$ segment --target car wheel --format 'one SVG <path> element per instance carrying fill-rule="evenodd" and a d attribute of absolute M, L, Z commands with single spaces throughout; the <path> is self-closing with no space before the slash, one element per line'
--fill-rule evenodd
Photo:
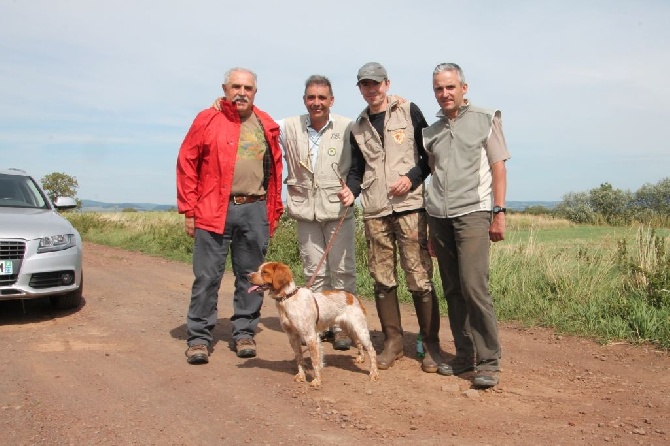
<path fill-rule="evenodd" d="M 53 307 L 60 310 L 72 309 L 80 306 L 82 299 L 84 284 L 83 271 L 80 286 L 78 289 L 69 293 L 50 297 L 50 302 Z"/>

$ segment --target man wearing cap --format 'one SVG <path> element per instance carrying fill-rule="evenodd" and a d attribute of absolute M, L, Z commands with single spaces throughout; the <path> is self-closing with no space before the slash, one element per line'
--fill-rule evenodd
<path fill-rule="evenodd" d="M 499 381 L 499 365 L 501 350 L 493 302 L 489 289 L 489 257 L 490 243 L 503 240 L 505 232 L 506 160 L 510 158 L 502 131 L 501 111 L 473 107 L 464 97 L 468 89 L 462 70 L 456 63 L 442 63 L 433 70 L 433 90 L 440 109 L 437 121 L 423 131 L 423 140 L 430 159 L 432 174 L 426 205 L 432 245 L 438 261 L 456 353 L 454 360 L 439 365 L 438 373 L 445 375 L 456 375 L 475 370 L 474 386 L 484 388 L 495 386 Z"/>
<path fill-rule="evenodd" d="M 368 105 L 352 126 L 352 166 L 347 176 L 346 187 L 339 194 L 342 203 L 349 206 L 360 193 L 366 239 L 368 244 L 369 270 L 374 281 L 375 301 L 385 339 L 382 353 L 377 358 L 379 369 L 388 369 L 395 361 L 403 356 L 403 335 L 397 291 L 397 251 L 415 307 L 426 354 L 422 362 L 422 371 L 435 373 L 440 362 L 439 339 L 439 307 L 432 281 L 432 260 L 428 251 L 426 214 L 424 209 L 423 182 L 429 173 L 428 159 L 422 143 L 421 131 L 428 125 L 419 108 L 411 102 L 401 102 L 387 95 L 390 85 L 385 67 L 372 61 L 359 69 L 357 77 L 359 90 Z"/>

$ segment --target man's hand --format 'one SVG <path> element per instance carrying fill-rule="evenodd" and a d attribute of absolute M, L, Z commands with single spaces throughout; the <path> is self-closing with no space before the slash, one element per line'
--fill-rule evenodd
<path fill-rule="evenodd" d="M 399 177 L 397 181 L 389 188 L 389 193 L 394 196 L 401 196 L 406 194 L 410 191 L 411 187 L 411 182 L 409 178 L 405 175 Z"/>
<path fill-rule="evenodd" d="M 185 222 L 184 220 L 185 226 L 185 230 L 186 234 L 192 238 L 194 237 L 195 227 L 195 221 L 194 217 L 185 217 Z"/>
<path fill-rule="evenodd" d="M 217 97 L 211 106 L 211 108 L 215 108 L 216 110 L 221 111 L 220 101 L 224 98 L 222 97 Z"/>
<path fill-rule="evenodd" d="M 506 228 L 505 213 L 501 212 L 497 214 L 494 214 L 492 222 L 489 229 L 489 234 L 491 242 L 496 242 L 504 240 L 505 230 Z"/>
<path fill-rule="evenodd" d="M 337 195 L 341 202 L 343 206 L 347 207 L 352 205 L 354 202 L 355 198 L 353 194 L 350 189 L 346 186 L 344 186 L 340 192 L 339 191 Z"/>

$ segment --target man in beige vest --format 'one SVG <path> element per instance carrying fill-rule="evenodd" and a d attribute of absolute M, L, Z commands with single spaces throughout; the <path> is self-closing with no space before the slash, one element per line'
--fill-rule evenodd
<path fill-rule="evenodd" d="M 351 163 L 351 150 L 350 145 L 351 119 L 330 113 L 334 100 L 331 82 L 326 76 L 312 75 L 306 80 L 303 100 L 308 114 L 290 117 L 280 121 L 280 141 L 286 162 L 287 178 L 287 214 L 297 221 L 297 233 L 306 281 L 316 274 L 312 287 L 313 290 L 343 289 L 356 295 L 355 228 L 354 209 L 349 210 L 324 261 L 317 272 L 317 267 L 331 238 L 347 208 L 341 205 L 337 194 L 343 189 L 339 178 L 345 177 L 349 171 Z M 352 341 L 337 327 L 332 327 L 325 337 L 333 340 L 333 347 L 338 350 L 349 350 Z"/>
<path fill-rule="evenodd" d="M 403 356 L 403 335 L 397 291 L 397 270 L 398 254 L 415 307 L 426 354 L 422 362 L 422 371 L 436 373 L 441 360 L 439 346 L 439 308 L 432 281 L 432 261 L 428 251 L 426 214 L 424 208 L 423 183 L 429 172 L 428 160 L 422 143 L 421 130 L 428 126 L 419 108 L 411 102 L 402 102 L 387 94 L 390 84 L 385 67 L 373 62 L 362 66 L 357 77 L 359 90 L 368 105 L 352 126 L 352 167 L 347 176 L 347 187 L 339 195 L 343 204 L 349 206 L 360 193 L 369 257 L 369 271 L 375 283 L 375 300 L 385 340 L 383 350 L 377 358 L 379 369 L 389 369 L 395 360 Z"/>

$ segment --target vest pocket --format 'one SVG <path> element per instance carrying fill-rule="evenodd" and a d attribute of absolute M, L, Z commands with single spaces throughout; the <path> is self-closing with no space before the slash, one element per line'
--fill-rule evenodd
<path fill-rule="evenodd" d="M 290 201 L 298 203 L 301 203 L 308 199 L 310 190 L 311 189 L 302 185 L 298 184 L 296 180 L 289 180 L 286 182 L 287 186 L 287 190 Z"/>
<path fill-rule="evenodd" d="M 383 186 L 376 176 L 373 176 L 370 171 L 365 173 L 361 187 L 361 193 L 360 197 L 362 206 L 365 214 L 375 213 L 383 208 L 382 200 L 379 198 L 382 196 L 386 198 L 385 192 L 378 190 Z"/>
<path fill-rule="evenodd" d="M 337 195 L 342 188 L 340 182 L 332 182 L 321 183 L 317 191 L 319 198 L 316 204 L 316 216 L 318 220 L 330 220 L 338 218 L 341 214 L 343 210 L 339 197 Z"/>

